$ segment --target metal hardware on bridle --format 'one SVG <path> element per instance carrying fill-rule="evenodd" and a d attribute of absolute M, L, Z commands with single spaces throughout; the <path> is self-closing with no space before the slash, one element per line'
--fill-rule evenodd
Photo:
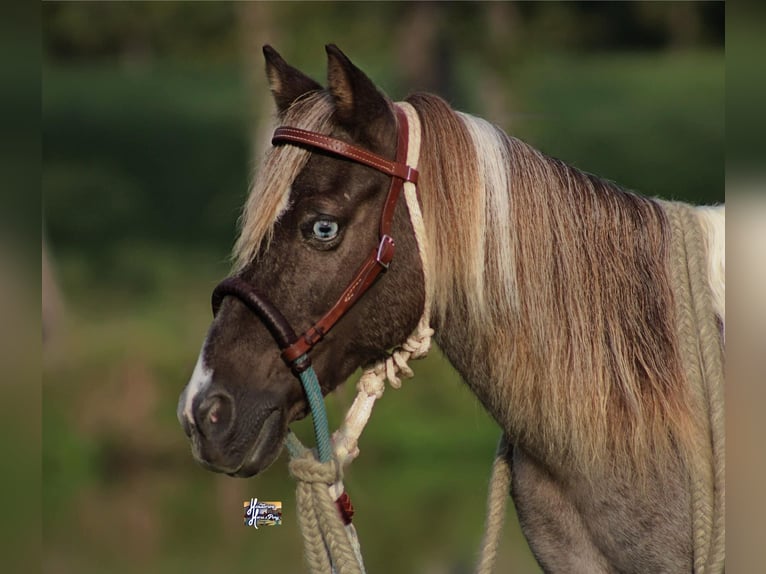
<path fill-rule="evenodd" d="M 320 461 L 328 462 L 332 455 L 321 390 L 309 356 L 310 351 L 369 289 L 381 273 L 387 270 L 394 255 L 395 243 L 390 233 L 396 205 L 406 182 L 417 183 L 418 171 L 406 164 L 408 140 L 408 126 L 406 114 L 400 107 L 394 106 L 397 123 L 397 145 L 395 161 L 389 160 L 366 150 L 329 136 L 292 127 L 278 127 L 273 134 L 272 145 L 285 144 L 317 149 L 368 166 L 391 177 L 391 183 L 380 216 L 378 245 L 364 261 L 337 301 L 315 324 L 298 336 L 282 313 L 262 294 L 240 277 L 230 277 L 222 281 L 214 290 L 212 296 L 212 314 L 216 315 L 225 297 L 234 296 L 249 308 L 266 327 L 280 349 L 282 358 L 300 380 L 308 398 L 314 424 Z"/>

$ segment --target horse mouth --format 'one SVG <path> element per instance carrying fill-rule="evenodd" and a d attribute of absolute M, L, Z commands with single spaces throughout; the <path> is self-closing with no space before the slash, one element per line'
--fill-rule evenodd
<path fill-rule="evenodd" d="M 264 470 L 273 463 L 281 451 L 286 428 L 282 414 L 280 410 L 275 410 L 265 420 L 253 444 L 245 456 L 241 465 L 235 472 L 227 473 L 231 476 L 244 478 L 253 476 Z"/>
<path fill-rule="evenodd" d="M 254 442 L 245 456 L 241 465 L 232 472 L 227 472 L 228 476 L 243 478 L 251 477 L 265 470 L 274 462 L 281 452 L 290 422 L 301 420 L 310 414 L 310 410 L 306 401 L 300 401 L 291 408 L 286 415 L 279 409 L 273 411 L 265 420 Z"/>
<path fill-rule="evenodd" d="M 268 468 L 280 454 L 286 430 L 285 419 L 280 409 L 274 409 L 266 418 L 257 433 L 254 440 L 242 458 L 239 464 L 231 465 L 223 464 L 209 460 L 204 455 L 197 435 L 192 433 L 192 451 L 195 459 L 204 467 L 209 470 L 235 477 L 245 478 L 253 476 Z"/>

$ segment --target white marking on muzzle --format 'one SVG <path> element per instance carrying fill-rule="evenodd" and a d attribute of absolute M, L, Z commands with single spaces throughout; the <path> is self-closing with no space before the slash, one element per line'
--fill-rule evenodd
<path fill-rule="evenodd" d="M 180 396 L 177 411 L 178 420 L 182 425 L 184 417 L 190 423 L 194 422 L 192 411 L 193 400 L 198 393 L 203 392 L 209 387 L 212 381 L 213 371 L 205 365 L 204 360 L 205 342 L 203 342 L 195 367 L 189 382 Z"/>

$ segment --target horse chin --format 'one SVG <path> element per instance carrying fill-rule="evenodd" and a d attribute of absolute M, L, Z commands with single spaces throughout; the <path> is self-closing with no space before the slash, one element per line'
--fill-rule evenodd
<path fill-rule="evenodd" d="M 203 452 L 199 437 L 196 433 L 191 435 L 192 451 L 195 460 L 206 469 L 214 472 L 223 473 L 233 477 L 251 477 L 263 471 L 274 462 L 280 453 L 287 427 L 284 415 L 280 409 L 271 412 L 266 418 L 257 433 L 251 445 L 239 463 L 229 464 L 219 460 L 209 460 Z"/>
<path fill-rule="evenodd" d="M 264 422 L 259 433 L 249 451 L 244 458 L 241 466 L 235 472 L 227 472 L 228 476 L 246 478 L 256 475 L 265 470 L 274 462 L 281 452 L 289 423 L 301 420 L 308 416 L 311 412 L 306 401 L 300 401 L 287 410 L 287 414 L 280 410 L 276 410 L 269 415 Z"/>
<path fill-rule="evenodd" d="M 253 476 L 267 469 L 276 459 L 281 451 L 285 434 L 287 430 L 283 414 L 280 410 L 275 410 L 265 420 L 254 442 L 239 468 L 233 472 L 228 472 L 229 476 L 244 478 Z"/>

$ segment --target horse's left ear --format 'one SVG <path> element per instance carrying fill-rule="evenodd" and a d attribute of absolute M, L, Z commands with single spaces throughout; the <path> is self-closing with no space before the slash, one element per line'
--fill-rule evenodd
<path fill-rule="evenodd" d="M 389 122 L 393 121 L 390 104 L 388 98 L 378 90 L 374 83 L 359 69 L 350 61 L 344 53 L 333 44 L 328 44 L 326 48 L 328 59 L 328 89 L 334 100 L 337 120 L 345 127 L 352 128 L 359 126 L 372 127 L 381 122 Z"/>
<path fill-rule="evenodd" d="M 266 75 L 280 116 L 286 111 L 294 101 L 309 92 L 321 90 L 322 86 L 295 68 L 286 63 L 279 53 L 269 45 L 264 45 L 263 50 L 266 66 Z"/>

